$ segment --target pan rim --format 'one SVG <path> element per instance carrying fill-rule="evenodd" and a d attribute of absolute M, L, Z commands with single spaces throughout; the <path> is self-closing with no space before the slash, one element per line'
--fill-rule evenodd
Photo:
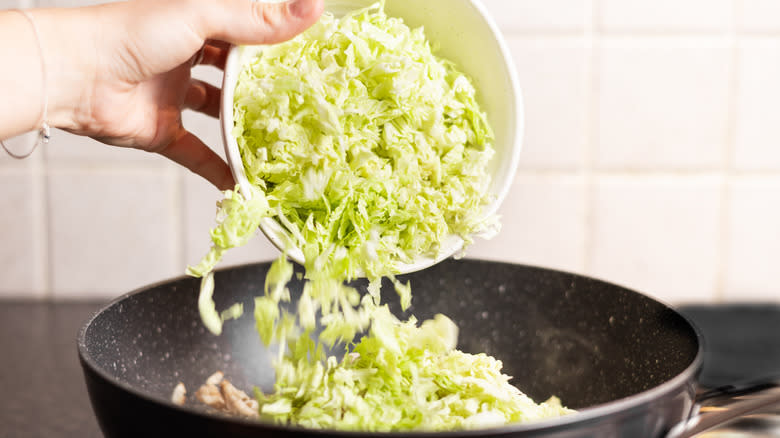
<path fill-rule="evenodd" d="M 148 284 L 116 297 L 91 314 L 80 328 L 77 340 L 78 355 L 82 366 L 112 385 L 146 402 L 205 420 L 226 421 L 238 426 L 260 428 L 281 432 L 304 432 L 308 434 L 327 436 L 363 437 L 367 434 L 382 438 L 393 438 L 401 435 L 416 438 L 438 438 L 483 436 L 488 435 L 494 436 L 564 428 L 568 428 L 575 424 L 591 422 L 598 419 L 629 412 L 673 392 L 686 385 L 693 387 L 698 384 L 697 375 L 702 369 L 704 350 L 703 337 L 699 328 L 687 317 L 666 303 L 635 290 L 599 278 L 557 269 L 517 263 L 469 259 L 453 261 L 457 263 L 487 263 L 493 265 L 504 265 L 567 275 L 584 280 L 593 281 L 635 293 L 661 305 L 683 320 L 694 333 L 698 351 L 690 364 L 678 374 L 660 384 L 633 395 L 580 409 L 574 414 L 548 419 L 489 428 L 440 431 L 369 432 L 363 431 L 347 431 L 335 429 L 316 429 L 297 426 L 285 426 L 260 420 L 235 417 L 217 412 L 210 412 L 177 405 L 168 400 L 147 393 L 117 379 L 97 364 L 89 353 L 86 343 L 86 334 L 97 317 L 129 297 L 142 294 L 162 285 L 193 278 L 183 275 Z M 271 262 L 251 262 L 217 269 L 215 273 L 257 266 L 270 265 Z"/>

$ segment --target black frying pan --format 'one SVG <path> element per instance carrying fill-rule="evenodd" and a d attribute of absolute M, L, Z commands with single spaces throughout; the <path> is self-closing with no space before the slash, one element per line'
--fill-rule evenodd
<path fill-rule="evenodd" d="M 693 326 L 676 311 L 641 294 L 591 278 L 540 268 L 491 262 L 450 260 L 409 276 L 414 291 L 411 312 L 421 320 L 443 312 L 460 327 L 459 349 L 472 353 L 485 352 L 503 361 L 505 373 L 514 376 L 514 384 L 538 401 L 557 394 L 567 406 L 581 411 L 573 415 L 541 422 L 480 431 L 402 434 L 420 436 L 499 436 L 503 435 L 559 437 L 653 437 L 666 435 L 676 424 L 681 431 L 695 411 L 696 376 L 702 363 L 701 340 Z M 261 295 L 268 264 L 255 264 L 217 272 L 215 298 L 219 309 L 241 301 L 247 310 L 240 320 L 226 323 L 224 333 L 217 338 L 205 330 L 195 309 L 199 279 L 183 278 L 155 285 L 120 297 L 90 319 L 79 334 L 78 347 L 90 397 L 100 425 L 106 437 L 259 437 L 345 436 L 362 434 L 333 431 L 316 431 L 227 417 L 207 411 L 191 395 L 215 370 L 222 370 L 235 386 L 249 391 L 256 385 L 270 392 L 275 377 L 270 362 L 271 352 L 264 348 L 255 331 L 252 310 L 253 297 Z M 173 388 L 180 380 L 188 388 L 188 404 L 180 408 L 169 401 Z M 290 284 L 294 296 L 300 292 L 300 282 Z"/>

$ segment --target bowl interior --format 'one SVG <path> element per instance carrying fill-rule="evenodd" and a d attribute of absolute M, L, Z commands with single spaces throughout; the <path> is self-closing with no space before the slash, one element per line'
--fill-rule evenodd
<path fill-rule="evenodd" d="M 392 0 L 385 5 L 388 15 L 402 18 L 412 28 L 423 26 L 427 36 L 437 49 L 437 55 L 452 61 L 471 78 L 477 91 L 477 98 L 494 132 L 496 154 L 490 163 L 488 171 L 492 176 L 489 192 L 493 195 L 493 201 L 485 210 L 485 216 L 495 214 L 512 184 L 517 166 L 522 143 L 523 121 L 522 97 L 510 55 L 500 32 L 482 4 L 476 0 Z M 231 134 L 234 125 L 233 114 L 233 93 L 240 70 L 251 52 L 258 48 L 234 47 L 229 54 L 225 70 L 221 108 L 221 124 L 227 159 L 236 180 L 244 193 L 249 193 L 249 183 L 242 171 L 243 165 L 235 138 Z M 464 242 L 458 236 L 451 236 L 443 244 L 439 256 L 435 258 L 423 258 L 412 264 L 398 265 L 400 272 L 413 272 L 435 264 L 459 251 Z M 375 0 L 325 0 L 325 9 L 337 16 L 373 4 Z M 283 229 L 275 220 L 267 219 L 261 223 L 262 232 L 279 248 L 283 247 Z M 299 249 L 287 253 L 294 260 L 302 264 L 304 256 Z"/>

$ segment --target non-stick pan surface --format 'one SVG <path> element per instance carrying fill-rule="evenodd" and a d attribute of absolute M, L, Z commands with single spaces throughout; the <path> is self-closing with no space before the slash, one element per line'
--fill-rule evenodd
<path fill-rule="evenodd" d="M 505 373 L 514 376 L 513 383 L 537 401 L 555 395 L 580 413 L 558 419 L 485 431 L 442 433 L 434 435 L 603 436 L 658 436 L 689 415 L 701 359 L 700 338 L 687 320 L 670 308 L 643 295 L 612 284 L 577 275 L 527 266 L 470 260 L 448 261 L 404 278 L 412 282 L 413 303 L 409 312 L 421 319 L 443 312 L 460 327 L 459 348 L 472 353 L 484 352 L 503 360 Z M 334 431 L 312 431 L 226 417 L 205 411 L 191 395 L 213 371 L 222 370 L 237 387 L 249 390 L 256 385 L 270 391 L 274 378 L 270 360 L 272 353 L 263 346 L 255 331 L 252 310 L 253 297 L 262 295 L 267 264 L 255 264 L 217 272 L 215 298 L 219 309 L 241 301 L 247 310 L 240 320 L 226 323 L 223 335 L 213 336 L 201 325 L 196 306 L 199 280 L 183 278 L 151 286 L 118 298 L 90 319 L 79 334 L 79 350 L 90 396 L 103 431 L 109 437 L 186 436 L 190 438 L 210 436 L 262 436 L 351 435 Z M 187 405 L 179 407 L 168 401 L 175 385 L 182 381 L 190 394 Z M 390 303 L 397 301 L 390 285 L 384 287 Z M 300 292 L 301 282 L 290 284 L 294 297 Z"/>

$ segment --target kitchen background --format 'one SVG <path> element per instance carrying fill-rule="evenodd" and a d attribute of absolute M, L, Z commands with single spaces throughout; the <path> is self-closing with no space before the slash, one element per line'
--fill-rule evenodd
<path fill-rule="evenodd" d="M 780 43 L 780 0 L 483 0 L 507 36 L 525 95 L 527 127 L 520 168 L 513 188 L 502 209 L 504 229 L 494 241 L 479 241 L 467 252 L 469 257 L 533 264 L 588 274 L 631 287 L 673 304 L 748 301 L 780 302 Z M 57 130 L 49 143 L 21 162 L 0 153 L 0 298 L 77 299 L 106 299 L 152 282 L 183 274 L 186 265 L 196 263 L 207 250 L 219 191 L 157 155 L 107 146 Z M 221 266 L 275 258 L 277 251 L 260 235 L 250 245 L 230 253 Z M 217 120 L 187 112 L 184 124 L 220 152 L 222 147 Z M 93 0 L 0 0 L 1 8 L 75 6 L 98 3 Z M 199 66 L 194 75 L 219 84 L 220 72 Z"/>

